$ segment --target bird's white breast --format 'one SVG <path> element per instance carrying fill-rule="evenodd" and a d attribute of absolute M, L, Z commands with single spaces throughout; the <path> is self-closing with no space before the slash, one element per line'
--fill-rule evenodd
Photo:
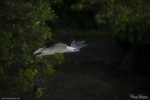
<path fill-rule="evenodd" d="M 70 52 L 74 52 L 74 48 L 72 47 L 67 46 L 66 48 L 52 47 L 43 49 L 42 52 L 43 55 L 51 55 L 57 53 L 61 53 Z"/>

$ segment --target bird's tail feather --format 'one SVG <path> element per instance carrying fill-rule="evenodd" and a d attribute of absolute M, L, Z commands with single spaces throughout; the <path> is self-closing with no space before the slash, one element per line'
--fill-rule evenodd
<path fill-rule="evenodd" d="M 38 50 L 33 53 L 34 54 L 40 53 L 41 51 L 42 49 L 43 51 L 43 48 L 39 48 Z"/>

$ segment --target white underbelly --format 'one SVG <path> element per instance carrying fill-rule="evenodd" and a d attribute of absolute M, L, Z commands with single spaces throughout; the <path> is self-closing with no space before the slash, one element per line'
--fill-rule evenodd
<path fill-rule="evenodd" d="M 66 51 L 66 49 L 59 48 L 55 48 L 51 47 L 53 48 L 46 48 L 42 50 L 42 54 L 45 55 L 51 55 L 57 53 L 65 53 Z"/>
<path fill-rule="evenodd" d="M 49 48 L 46 48 L 42 50 L 42 54 L 45 55 L 51 55 L 56 53 L 57 52 L 53 49 Z"/>

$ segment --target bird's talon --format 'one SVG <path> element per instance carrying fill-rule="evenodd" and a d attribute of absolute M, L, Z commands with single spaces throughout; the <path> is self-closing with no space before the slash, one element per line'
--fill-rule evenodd
<path fill-rule="evenodd" d="M 38 54 L 36 58 L 40 60 L 43 56 L 44 55 L 40 54 L 39 55 Z"/>

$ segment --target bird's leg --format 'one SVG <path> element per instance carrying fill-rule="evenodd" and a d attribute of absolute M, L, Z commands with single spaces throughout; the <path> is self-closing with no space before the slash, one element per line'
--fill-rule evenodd
<path fill-rule="evenodd" d="M 38 56 L 35 58 L 40 59 L 43 57 L 43 54 L 38 54 L 40 55 L 36 55 Z"/>

